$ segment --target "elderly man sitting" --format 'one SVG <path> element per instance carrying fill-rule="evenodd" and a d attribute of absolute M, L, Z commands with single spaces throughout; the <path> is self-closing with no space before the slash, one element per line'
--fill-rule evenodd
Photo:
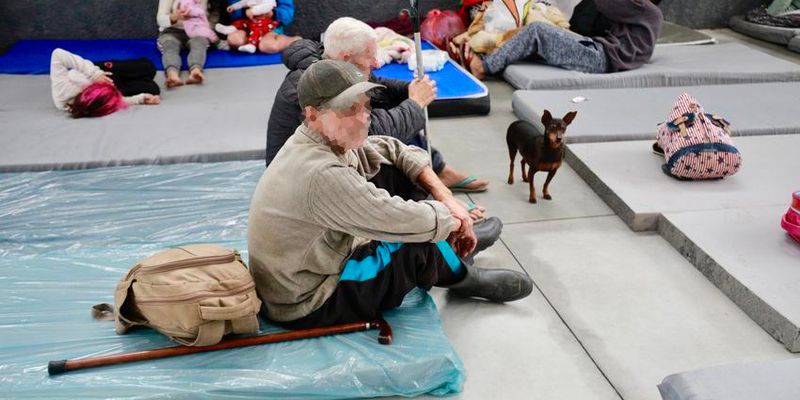
<path fill-rule="evenodd" d="M 476 243 L 470 216 L 428 165 L 428 156 L 425 151 L 385 136 L 367 136 L 370 122 L 370 101 L 368 91 L 381 86 L 367 81 L 367 76 L 349 62 L 324 60 L 312 64 L 300 78 L 297 89 L 299 103 L 304 110 L 305 120 L 286 142 L 260 180 L 252 198 L 249 219 L 248 245 L 251 269 L 259 295 L 266 307 L 262 310 L 265 317 L 288 328 L 305 328 L 379 318 L 383 310 L 397 307 L 409 291 L 416 287 L 445 286 L 457 294 L 502 302 L 520 299 L 532 292 L 532 283 L 528 275 L 510 270 L 476 268 L 470 264 Z M 433 200 L 419 200 L 419 186 L 432 195 Z"/>

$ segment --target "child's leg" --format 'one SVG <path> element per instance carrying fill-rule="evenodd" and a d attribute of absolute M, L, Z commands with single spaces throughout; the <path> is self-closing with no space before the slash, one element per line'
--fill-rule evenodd
<path fill-rule="evenodd" d="M 202 72 L 206 61 L 206 55 L 209 42 L 207 38 L 201 37 L 195 37 L 188 40 L 189 53 L 187 59 L 189 66 L 190 76 L 187 80 L 187 83 L 192 84 L 198 84 L 203 82 L 204 76 Z"/>
<path fill-rule="evenodd" d="M 493 52 L 483 58 L 483 69 L 488 74 L 496 74 L 502 72 L 506 67 L 514 62 L 538 55 L 547 64 L 581 72 L 596 73 L 606 73 L 606 57 L 601 45 L 591 40 L 546 23 L 537 22 L 524 27 L 513 37 Z"/>
<path fill-rule="evenodd" d="M 184 82 L 179 79 L 179 72 L 181 68 L 181 62 L 180 51 L 182 43 L 182 39 L 185 40 L 185 34 L 181 31 L 173 29 L 167 29 L 158 36 L 158 47 L 162 54 L 162 64 L 164 65 L 166 80 L 166 87 L 182 86 Z"/>
<path fill-rule="evenodd" d="M 263 53 L 279 53 L 281 52 L 294 42 L 300 39 L 300 37 L 294 36 L 288 36 L 276 34 L 275 32 L 269 32 L 260 38 L 260 42 L 258 46 L 259 51 Z"/>
<path fill-rule="evenodd" d="M 116 85 L 117 81 L 150 79 L 151 80 L 155 78 L 156 70 L 155 66 L 148 58 L 141 58 L 133 60 L 112 60 L 94 63 L 104 71 L 113 73 L 111 77 Z"/>
<path fill-rule="evenodd" d="M 140 79 L 138 80 L 127 80 L 118 84 L 115 80 L 115 85 L 121 92 L 125 96 L 131 96 L 142 93 L 147 93 L 155 95 L 160 95 L 160 88 L 152 79 Z"/>

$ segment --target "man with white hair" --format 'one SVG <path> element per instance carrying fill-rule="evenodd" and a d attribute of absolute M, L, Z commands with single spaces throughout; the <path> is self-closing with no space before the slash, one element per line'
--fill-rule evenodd
<path fill-rule="evenodd" d="M 300 76 L 309 65 L 323 58 L 346 61 L 355 65 L 375 83 L 381 84 L 385 87 L 376 91 L 372 101 L 371 123 L 369 130 L 370 135 L 385 135 L 394 137 L 407 144 L 413 144 L 425 147 L 418 134 L 425 124 L 424 108 L 434 100 L 436 95 L 435 82 L 429 79 L 416 80 L 409 84 L 401 81 L 377 78 L 370 73 L 377 67 L 377 38 L 374 30 L 363 22 L 349 17 L 342 17 L 330 24 L 325 33 L 324 46 L 317 42 L 305 39 L 294 43 L 283 52 L 283 62 L 290 70 L 276 96 L 269 119 L 267 134 L 266 164 L 269 165 L 284 143 L 302 121 L 302 111 L 298 104 L 296 88 Z M 433 169 L 446 185 L 456 191 L 484 191 L 489 181 L 470 177 L 445 164 L 441 154 L 433 149 Z"/>
<path fill-rule="evenodd" d="M 370 122 L 370 102 L 368 92 L 381 86 L 367 81 L 367 75 L 347 61 L 323 60 L 310 65 L 298 82 L 297 93 L 305 118 L 263 174 L 252 197 L 248 225 L 249 262 L 258 294 L 264 305 L 261 315 L 288 328 L 297 329 L 379 319 L 384 310 L 399 306 L 406 294 L 414 288 L 449 287 L 454 294 L 503 302 L 524 298 L 532 292 L 532 282 L 526 274 L 505 269 L 481 269 L 470 265 L 477 246 L 470 216 L 428 165 L 428 153 L 418 147 L 405 145 L 395 138 L 368 134 Z M 431 194 L 432 200 L 403 200 L 418 185 Z M 367 181 L 375 178 L 382 181 L 395 196 Z"/>

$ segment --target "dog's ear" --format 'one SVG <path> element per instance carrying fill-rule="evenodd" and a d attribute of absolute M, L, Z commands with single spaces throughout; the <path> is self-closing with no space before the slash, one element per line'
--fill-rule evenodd
<path fill-rule="evenodd" d="M 577 111 L 570 111 L 572 112 L 568 112 L 562 119 L 566 125 L 568 125 L 572 123 L 577 114 Z"/>
<path fill-rule="evenodd" d="M 551 113 L 547 110 L 545 109 L 542 116 L 541 121 L 544 126 L 547 127 L 553 119 Z"/>

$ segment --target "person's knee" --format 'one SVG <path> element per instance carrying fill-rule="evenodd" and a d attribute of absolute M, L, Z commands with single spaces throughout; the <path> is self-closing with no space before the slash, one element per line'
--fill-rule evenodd
<path fill-rule="evenodd" d="M 277 53 L 283 51 L 288 44 L 288 38 L 284 36 L 275 34 L 273 31 L 264 35 L 261 39 L 259 45 L 259 50 L 263 53 Z"/>
<path fill-rule="evenodd" d="M 188 42 L 188 46 L 190 50 L 197 50 L 206 49 L 209 45 L 209 41 L 207 38 L 203 37 L 193 37 L 195 38 L 190 38 Z"/>
<path fill-rule="evenodd" d="M 181 46 L 181 42 L 173 36 L 160 36 L 158 39 L 158 43 L 163 52 L 170 51 L 170 52 L 175 51 L 179 51 Z"/>
<path fill-rule="evenodd" d="M 232 33 L 227 36 L 227 41 L 230 46 L 236 47 L 244 45 L 246 40 L 246 36 L 244 31 L 238 30 L 236 32 Z"/>

